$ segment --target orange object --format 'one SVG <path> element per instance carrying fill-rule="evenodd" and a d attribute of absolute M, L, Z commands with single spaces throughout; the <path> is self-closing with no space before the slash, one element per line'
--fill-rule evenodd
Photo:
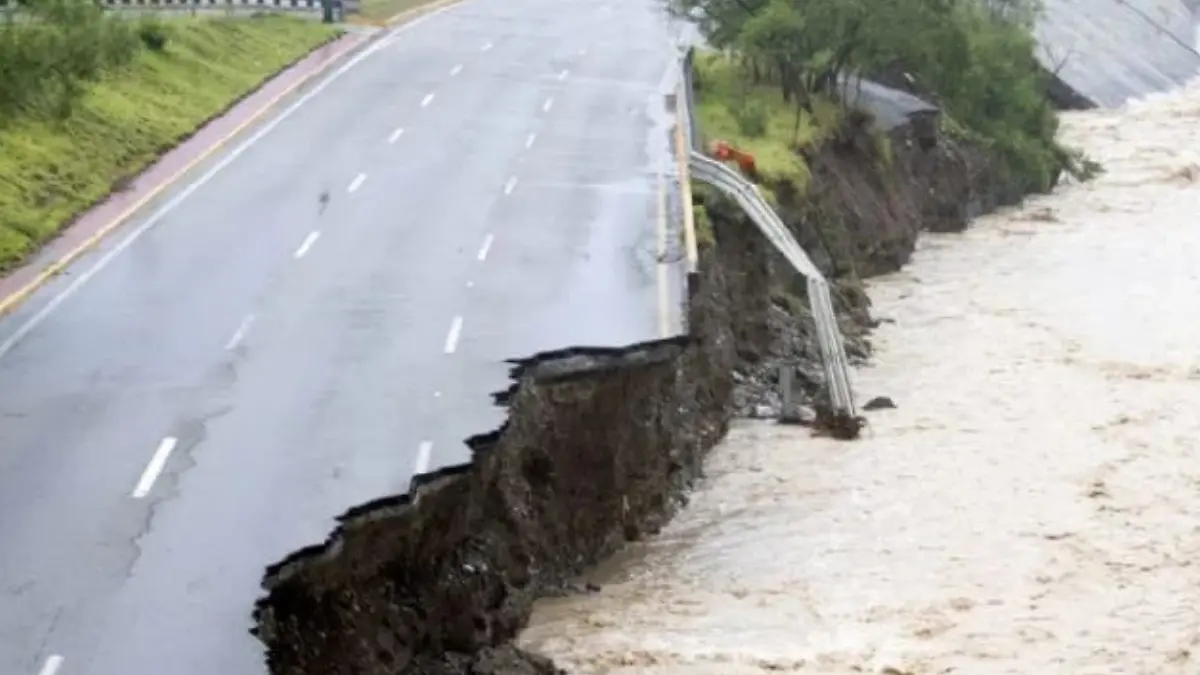
<path fill-rule="evenodd" d="M 736 161 L 742 172 L 751 177 L 757 176 L 755 159 L 752 154 L 738 150 L 723 140 L 715 141 L 713 153 L 716 158 L 721 161 L 727 161 L 732 160 Z"/>

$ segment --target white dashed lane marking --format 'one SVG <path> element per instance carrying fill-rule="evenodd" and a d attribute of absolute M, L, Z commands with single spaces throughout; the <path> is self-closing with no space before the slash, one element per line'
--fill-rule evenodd
<path fill-rule="evenodd" d="M 45 663 L 39 672 L 39 675 L 55 675 L 61 667 L 65 657 L 58 655 L 52 655 L 47 658 Z"/>
<path fill-rule="evenodd" d="M 295 259 L 299 259 L 305 256 L 316 242 L 320 235 L 319 231 L 313 231 L 305 238 L 294 254 Z"/>
<path fill-rule="evenodd" d="M 431 457 L 431 453 L 433 445 L 432 441 L 424 441 L 419 444 L 418 452 L 414 467 L 414 474 L 420 474 L 425 473 L 428 469 Z"/>
<path fill-rule="evenodd" d="M 486 235 L 476 258 L 480 261 L 484 261 L 488 254 L 494 240 L 494 236 L 490 233 Z"/>
<path fill-rule="evenodd" d="M 231 337 L 225 347 L 226 350 L 233 350 L 240 344 L 247 334 L 254 321 L 254 315 L 247 315 L 243 320 Z"/>
<path fill-rule="evenodd" d="M 461 316 L 456 316 L 452 321 L 448 334 L 445 341 L 444 352 L 451 355 L 456 350 L 461 334 L 463 324 L 463 320 Z"/>
<path fill-rule="evenodd" d="M 171 453 L 176 446 L 178 440 L 173 437 L 165 437 L 160 443 L 134 489 L 132 496 L 136 499 L 140 499 L 148 495 L 158 477 L 162 472 Z"/>

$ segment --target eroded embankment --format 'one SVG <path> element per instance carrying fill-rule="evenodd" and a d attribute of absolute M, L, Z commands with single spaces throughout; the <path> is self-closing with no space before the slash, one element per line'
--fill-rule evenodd
<path fill-rule="evenodd" d="M 661 526 L 699 470 L 702 456 L 727 430 L 734 354 L 731 326 L 740 321 L 722 271 L 735 248 L 728 252 L 710 251 L 701 259 L 705 276 L 689 308 L 690 336 L 607 350 L 576 349 L 538 355 L 514 364 L 512 389 L 496 395 L 497 403 L 509 406 L 509 420 L 499 431 L 469 439 L 475 461 L 419 478 L 412 494 L 384 499 L 350 510 L 326 545 L 301 551 L 268 571 L 264 584 L 269 594 L 258 603 L 256 633 L 267 646 L 271 670 L 277 675 L 408 673 L 547 673 L 552 666 L 503 646 L 524 626 L 534 598 L 563 589 L 570 579 L 623 544 Z"/>
<path fill-rule="evenodd" d="M 802 195 L 789 182 L 770 185 L 779 200 L 779 213 L 815 264 L 832 283 L 850 361 L 860 364 L 870 353 L 869 331 L 877 325 L 870 315 L 870 301 L 862 287 L 861 280 L 897 270 L 909 261 L 921 231 L 956 232 L 964 230 L 971 218 L 1019 200 L 1021 195 L 1001 179 L 995 165 L 978 147 L 937 131 L 936 125 L 905 123 L 883 132 L 860 120 L 806 158 L 813 176 Z M 765 261 L 742 269 L 725 270 L 734 293 L 743 307 L 742 323 L 735 326 L 739 358 L 735 381 L 735 410 L 745 417 L 775 417 L 781 409 L 777 378 L 783 364 L 795 364 L 799 395 L 810 399 L 818 394 L 821 380 L 818 349 L 802 281 L 762 237 L 718 243 L 717 248 L 741 247 L 739 260 Z M 717 231 L 752 230 L 753 226 L 737 208 L 714 193 L 701 191 L 697 194 Z M 879 133 L 885 135 L 890 149 L 886 158 L 880 155 Z"/>
<path fill-rule="evenodd" d="M 667 520 L 700 470 L 704 455 L 723 435 L 736 408 L 770 401 L 781 360 L 800 361 L 804 386 L 814 395 L 818 386 L 817 351 L 801 283 L 784 267 L 755 228 L 727 204 L 712 200 L 705 203 L 713 231 L 701 254 L 700 281 L 688 309 L 690 336 L 610 350 L 575 349 L 537 355 L 514 364 L 513 387 L 495 398 L 510 409 L 508 423 L 498 431 L 468 439 L 475 461 L 417 479 L 413 494 L 387 498 L 352 509 L 326 544 L 299 552 L 268 571 L 256 616 L 273 675 L 373 675 L 379 673 L 547 673 L 555 666 L 509 644 L 526 623 L 536 598 L 572 589 L 570 580 L 629 541 L 656 531 Z M 962 228 L 971 212 L 995 202 L 986 163 L 968 147 L 918 134 L 910 124 L 891 130 L 891 160 L 881 162 L 872 133 L 850 133 L 811 156 L 814 199 L 783 193 L 783 210 L 793 230 L 831 278 L 839 278 L 838 302 L 859 357 L 867 355 L 863 336 L 872 323 L 857 277 L 894 269 L 908 260 L 923 222 L 938 222 L 940 230 Z"/>

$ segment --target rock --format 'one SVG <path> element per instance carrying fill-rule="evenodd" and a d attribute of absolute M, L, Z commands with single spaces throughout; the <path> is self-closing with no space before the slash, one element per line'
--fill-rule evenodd
<path fill-rule="evenodd" d="M 508 645 L 482 649 L 469 665 L 465 664 L 473 675 L 555 675 L 566 672 L 557 668 L 549 658 Z M 432 672 L 446 672 L 450 669 L 439 669 Z M 435 662 L 430 665 L 436 668 L 442 665 Z M 459 672 L 469 672 L 465 669 Z"/>
<path fill-rule="evenodd" d="M 871 399 L 863 405 L 863 410 L 869 411 L 883 409 L 893 409 L 897 407 L 895 403 L 890 397 L 884 396 L 878 396 Z"/>
<path fill-rule="evenodd" d="M 814 362 L 799 365 L 796 369 L 796 377 L 802 382 L 811 387 L 817 387 L 821 385 L 825 382 L 825 374 L 823 369 L 819 363 Z"/>
<path fill-rule="evenodd" d="M 871 348 L 869 343 L 864 339 L 853 337 L 847 337 L 845 340 L 845 349 L 848 356 L 853 359 L 865 359 L 870 356 Z"/>
<path fill-rule="evenodd" d="M 816 420 L 816 412 L 810 406 L 800 405 L 795 408 L 790 414 L 786 411 L 781 416 L 779 421 L 783 424 L 789 424 L 805 426 L 810 426 L 814 424 Z"/>
<path fill-rule="evenodd" d="M 776 414 L 776 411 L 780 410 L 782 406 L 782 398 L 779 392 L 774 388 L 766 390 L 763 394 L 761 403 L 771 410 L 771 415 Z"/>
<path fill-rule="evenodd" d="M 760 404 L 753 407 L 753 417 L 760 419 L 768 419 L 775 416 L 775 412 L 771 406 Z"/>
<path fill-rule="evenodd" d="M 743 363 L 752 364 L 756 364 L 762 360 L 762 356 L 758 351 L 747 346 L 742 346 L 737 351 L 737 356 L 741 359 Z"/>

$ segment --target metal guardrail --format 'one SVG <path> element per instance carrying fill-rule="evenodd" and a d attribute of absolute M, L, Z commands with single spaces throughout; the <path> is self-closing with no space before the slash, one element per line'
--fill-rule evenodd
<path fill-rule="evenodd" d="M 736 201 L 763 234 L 794 268 L 806 278 L 808 293 L 832 407 L 836 411 L 854 418 L 857 413 L 849 376 L 849 366 L 828 283 L 782 221 L 753 184 L 728 167 L 704 155 L 695 115 L 692 69 L 693 49 L 688 47 L 681 60 L 681 96 L 683 112 L 677 116 L 682 129 L 677 130 L 677 144 L 687 143 L 689 150 L 686 166 L 680 166 L 682 189 L 687 203 L 684 210 L 685 229 L 694 233 L 691 211 L 690 179 L 694 178 L 719 190 Z"/>
<path fill-rule="evenodd" d="M 689 158 L 689 168 L 692 177 L 716 188 L 736 201 L 764 235 L 796 270 L 807 278 L 807 288 L 832 405 L 836 410 L 852 417 L 857 414 L 849 377 L 848 361 L 833 305 L 829 284 L 755 186 L 728 167 L 693 150 Z"/>

